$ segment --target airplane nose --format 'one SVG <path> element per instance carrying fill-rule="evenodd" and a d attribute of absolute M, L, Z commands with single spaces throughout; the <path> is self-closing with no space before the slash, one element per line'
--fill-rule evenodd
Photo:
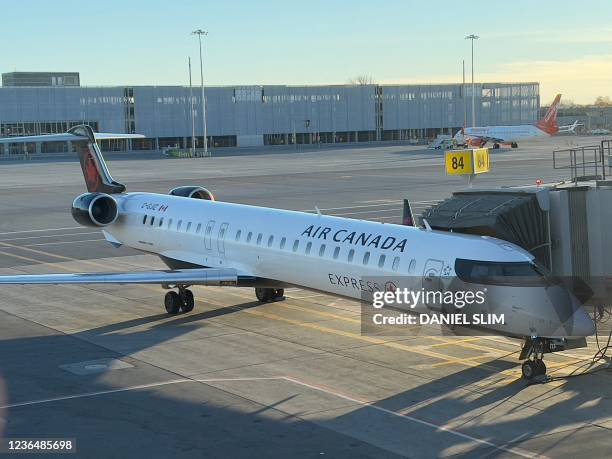
<path fill-rule="evenodd" d="M 592 336 L 595 332 L 595 326 L 591 318 L 584 308 L 581 307 L 573 313 L 573 320 L 571 336 L 580 337 Z"/>

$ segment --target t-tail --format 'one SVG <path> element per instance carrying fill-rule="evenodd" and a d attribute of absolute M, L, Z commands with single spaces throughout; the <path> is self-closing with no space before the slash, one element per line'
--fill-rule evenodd
<path fill-rule="evenodd" d="M 547 111 L 543 118 L 536 122 L 536 127 L 548 134 L 552 135 L 558 132 L 559 128 L 557 124 L 557 116 L 558 106 L 561 98 L 561 94 L 557 94 L 554 100 Z"/>
<path fill-rule="evenodd" d="M 112 178 L 101 152 L 97 140 L 110 139 L 127 139 L 144 138 L 143 134 L 135 134 L 94 133 L 90 125 L 79 125 L 71 128 L 66 133 L 45 135 L 0 138 L 0 143 L 10 143 L 58 141 L 67 141 L 71 142 L 78 155 L 88 193 L 95 192 L 111 194 L 124 192 L 126 187 Z"/>

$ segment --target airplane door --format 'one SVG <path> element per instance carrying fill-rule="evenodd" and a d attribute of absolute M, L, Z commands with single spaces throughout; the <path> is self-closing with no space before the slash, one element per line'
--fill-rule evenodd
<path fill-rule="evenodd" d="M 217 244 L 219 255 L 223 257 L 225 254 L 225 247 L 224 243 L 227 232 L 227 230 L 229 225 L 228 223 L 224 223 L 220 226 L 219 230 Z"/>
<path fill-rule="evenodd" d="M 444 265 L 444 261 L 433 259 L 428 259 L 424 268 L 422 281 L 422 285 L 425 292 L 431 291 L 432 292 L 442 292 L 442 283 L 440 277 Z M 437 304 L 433 302 L 426 302 L 426 306 L 430 309 L 441 311 L 442 304 Z"/>
<path fill-rule="evenodd" d="M 205 232 L 205 248 L 208 250 L 212 250 L 212 235 L 213 229 L 215 225 L 215 221 L 214 220 L 210 220 L 207 224 Z"/>

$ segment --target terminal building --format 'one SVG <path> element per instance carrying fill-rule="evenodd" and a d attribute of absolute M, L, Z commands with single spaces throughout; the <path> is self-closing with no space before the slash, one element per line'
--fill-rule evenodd
<path fill-rule="evenodd" d="M 205 88 L 207 139 L 209 147 L 241 147 L 271 145 L 389 141 L 425 141 L 439 134 L 453 134 L 471 119 L 472 84 L 414 85 L 373 85 L 289 86 L 238 86 Z M 179 86 L 82 87 L 68 85 L 63 74 L 62 84 L 48 85 L 6 85 L 0 88 L 0 136 L 22 136 L 64 132 L 73 125 L 84 123 L 91 125 L 96 132 L 142 133 L 146 138 L 129 141 L 105 141 L 102 146 L 104 150 L 153 150 L 167 148 L 189 148 L 194 128 L 197 148 L 203 147 L 203 126 L 200 88 Z M 475 88 L 475 110 L 477 125 L 514 125 L 534 122 L 539 116 L 539 83 L 476 83 Z M 66 144 L 43 143 L 39 144 L 12 144 L 0 154 L 45 152 L 66 151 Z M 71 81 L 79 81 L 78 74 Z"/>

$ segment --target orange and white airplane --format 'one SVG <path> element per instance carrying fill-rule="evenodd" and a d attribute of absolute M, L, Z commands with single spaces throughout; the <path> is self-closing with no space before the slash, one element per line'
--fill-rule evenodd
<path fill-rule="evenodd" d="M 488 142 L 493 142 L 493 148 L 499 148 L 500 144 L 510 145 L 513 149 L 518 147 L 518 141 L 533 138 L 544 137 L 548 137 L 560 132 L 572 132 L 580 124 L 576 123 L 568 126 L 557 126 L 557 115 L 558 107 L 562 94 L 558 94 L 551 105 L 543 118 L 533 124 L 508 126 L 466 127 L 456 133 L 455 139 L 459 143 L 463 143 L 473 146 L 483 146 Z"/>

